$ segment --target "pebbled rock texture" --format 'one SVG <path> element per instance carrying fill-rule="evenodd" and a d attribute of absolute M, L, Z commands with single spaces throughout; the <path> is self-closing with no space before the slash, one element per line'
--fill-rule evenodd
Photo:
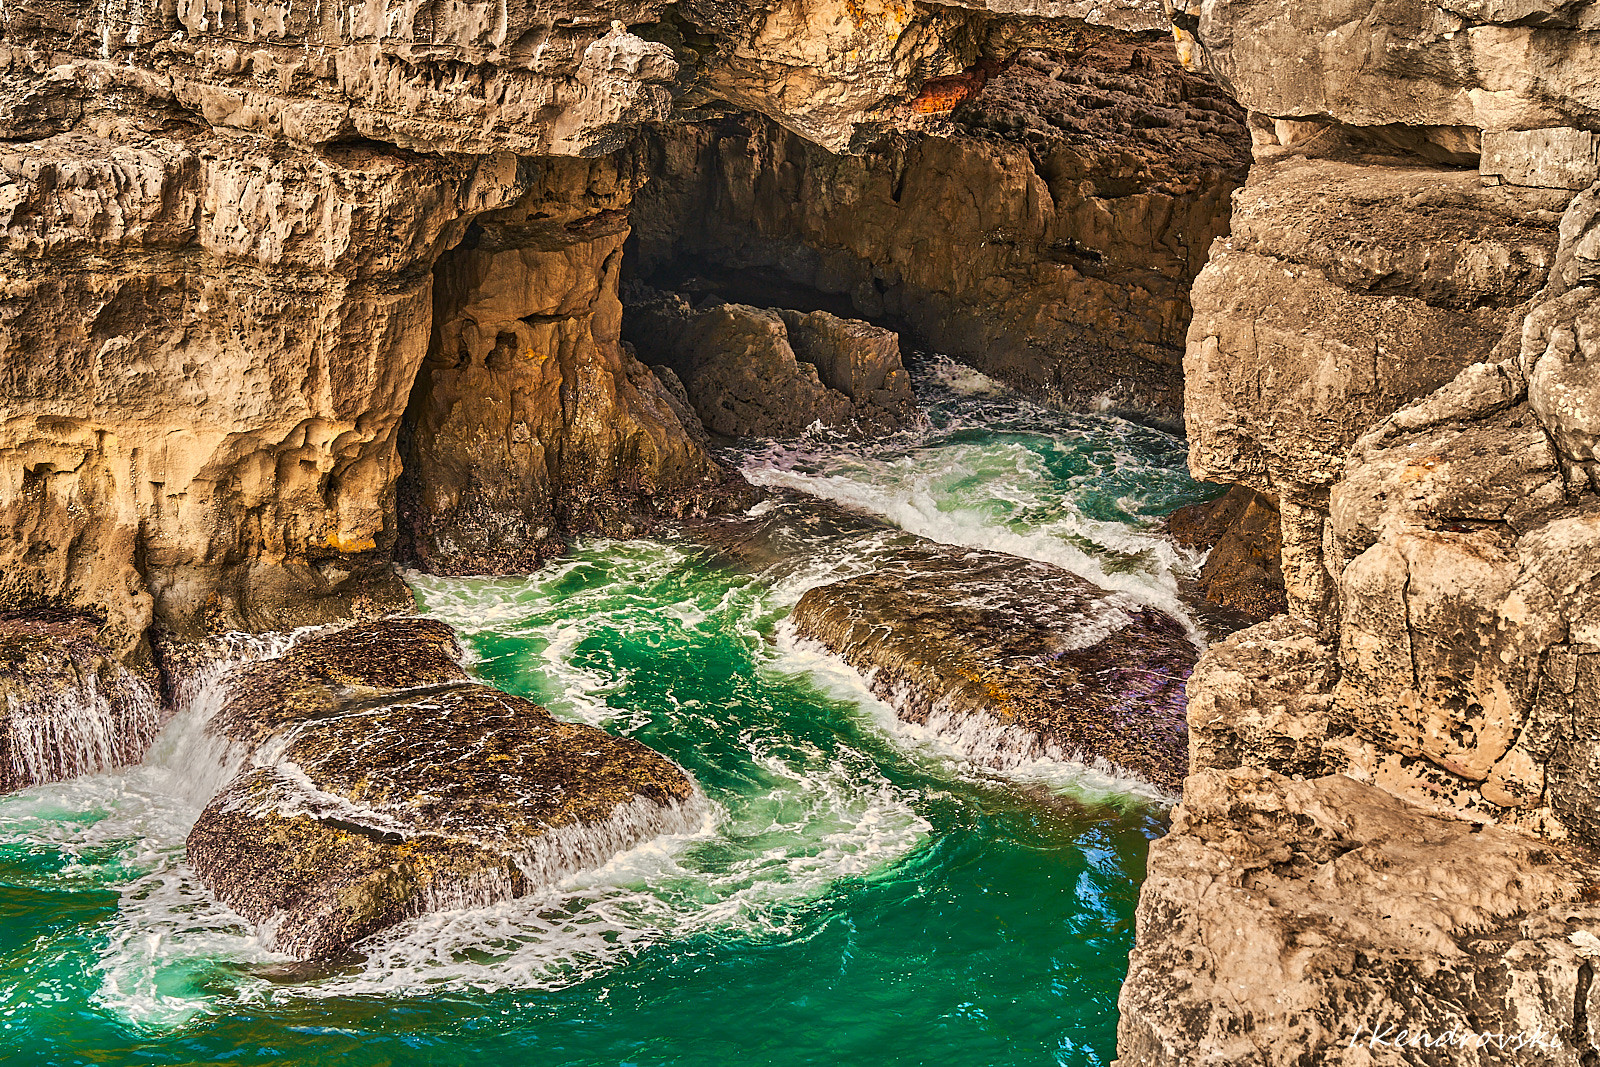
<path fill-rule="evenodd" d="M 1176 1064 L 1211 1067 L 1244 1063 L 1354 1065 L 1582 1064 L 1600 1037 L 1592 977 L 1600 946 L 1593 932 L 1599 919 L 1600 859 L 1588 851 L 1477 823 L 1434 817 L 1382 790 L 1338 775 L 1303 782 L 1251 768 L 1199 771 L 1190 777 L 1170 834 L 1153 844 L 1137 914 L 1138 942 L 1120 998 L 1119 1064 Z"/>
<path fill-rule="evenodd" d="M 659 834 L 690 828 L 694 784 L 675 764 L 636 742 L 556 719 L 533 702 L 466 681 L 449 627 L 429 620 L 396 618 L 304 640 L 284 656 L 243 669 L 229 681 L 229 699 L 211 728 L 249 755 L 241 772 L 204 810 L 187 839 L 188 862 L 216 897 L 262 928 L 273 948 L 302 960 L 338 956 L 368 936 L 427 911 L 485 904 L 528 893 Z"/>
<path fill-rule="evenodd" d="M 1195 586 L 1205 602 L 1230 610 L 1251 621 L 1263 620 L 1286 611 L 1281 564 L 1281 516 L 1272 499 L 1243 486 L 1235 486 L 1217 500 L 1183 507 L 1166 518 L 1166 528 L 1179 545 L 1208 552 Z"/>
<path fill-rule="evenodd" d="M 0 617 L 0 793 L 138 762 L 163 721 L 159 700 L 150 678 L 130 671 L 96 641 L 98 626 L 95 620 L 63 614 Z"/>
<path fill-rule="evenodd" d="M 894 553 L 873 572 L 806 591 L 791 616 L 798 635 L 821 643 L 863 674 L 874 691 L 894 706 L 901 718 L 958 738 L 1001 725 L 1008 729 L 987 759 L 1018 762 L 1045 756 L 1078 760 L 1176 792 L 1188 767 L 1182 688 L 1197 655 L 1182 626 L 1163 613 L 1092 585 L 1057 567 L 993 552 L 930 545 Z"/>

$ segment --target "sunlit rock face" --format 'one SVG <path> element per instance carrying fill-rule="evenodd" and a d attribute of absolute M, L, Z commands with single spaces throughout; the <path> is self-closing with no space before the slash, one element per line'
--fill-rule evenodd
<path fill-rule="evenodd" d="M 738 504 L 749 489 L 705 454 L 692 414 L 677 412 L 663 384 L 622 345 L 618 285 L 630 198 L 642 176 L 623 159 L 528 161 L 529 190 L 514 205 L 477 216 L 464 240 L 441 259 L 433 274 L 433 340 L 413 388 L 406 424 L 399 506 L 406 558 L 439 573 L 501 573 L 531 570 L 564 548 L 565 538 L 580 531 L 632 537 L 656 519 L 699 515 Z"/>
<path fill-rule="evenodd" d="M 549 177 L 526 156 L 598 155 L 618 149 L 639 122 L 664 118 L 676 65 L 669 50 L 612 26 L 611 15 L 650 20 L 656 8 L 586 13 L 429 3 L 398 7 L 102 7 L 88 36 L 76 12 L 45 4 L 9 7 L 1 125 L 13 140 L 0 167 L 6 173 L 0 326 L 0 525 L 0 604 L 12 609 L 71 607 L 103 618 L 103 643 L 120 657 L 144 661 L 151 624 L 188 636 L 220 629 L 279 629 L 408 604 L 388 562 L 396 540 L 395 498 L 400 424 L 433 332 L 434 264 L 481 213 L 514 206 L 525 194 L 549 202 Z M 697 445 L 674 439 L 662 445 L 685 468 L 707 467 Z M 571 222 L 617 206 L 591 207 L 581 181 L 563 210 Z M 572 286 L 601 293 L 608 285 L 600 256 Z"/>
<path fill-rule="evenodd" d="M 528 569 L 579 532 L 640 533 L 660 518 L 717 510 L 740 495 L 708 455 L 696 420 L 617 342 L 617 281 L 635 193 L 651 175 L 629 145 L 640 129 L 705 109 L 762 111 L 827 148 L 859 148 L 890 130 L 935 121 L 912 105 L 929 79 L 970 73 L 976 61 L 1096 25 L 1149 32 L 1163 19 L 1155 3 L 1016 5 L 532 5 L 409 1 L 366 6 L 113 3 L 93 9 L 43 2 L 7 5 L 0 61 L 0 226 L 0 381 L 0 611 L 73 609 L 102 620 L 100 641 L 117 659 L 148 663 L 152 626 L 184 638 L 227 629 L 278 630 L 406 605 L 392 559 L 453 571 Z M 1161 292 L 1159 316 L 1182 315 L 1172 293 Z"/>
<path fill-rule="evenodd" d="M 1191 776 L 1170 837 L 1153 850 L 1119 1033 L 1124 1063 L 1228 1063 L 1247 1053 L 1267 1063 L 1498 1062 L 1498 1050 L 1420 1052 L 1350 1039 L 1379 1019 L 1430 1032 L 1543 1030 L 1554 1043 L 1528 1052 L 1534 1062 L 1581 1062 L 1595 1054 L 1593 850 L 1600 845 L 1600 706 L 1594 685 L 1599 547 L 1591 430 L 1600 401 L 1593 365 L 1600 273 L 1593 67 L 1594 4 L 1556 8 L 1415 4 L 1282 8 L 1246 3 L 1197 3 L 1178 13 L 1180 55 L 1218 76 L 1249 108 L 1257 162 L 1236 200 L 1232 230 L 1196 281 L 1184 371 L 1193 470 L 1278 496 L 1288 615 L 1238 633 L 1204 653 L 1190 684 Z M 1417 855 L 1392 854 L 1400 838 L 1425 843 Z"/>

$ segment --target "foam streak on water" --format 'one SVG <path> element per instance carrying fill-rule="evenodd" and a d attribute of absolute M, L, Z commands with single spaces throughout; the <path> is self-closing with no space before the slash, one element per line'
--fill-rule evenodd
<path fill-rule="evenodd" d="M 976 372 L 940 358 L 922 357 L 917 396 L 928 416 L 917 427 L 880 440 L 844 444 L 824 433 L 744 450 L 737 456 L 745 476 L 755 485 L 795 490 L 882 518 L 911 533 L 943 543 L 997 550 L 1058 565 L 1106 588 L 1125 590 L 1183 620 L 1189 615 L 1178 598 L 1177 579 L 1196 573 L 1202 557 L 1178 547 L 1158 530 L 1158 518 L 1180 504 L 1203 498 L 1184 471 L 1182 440 L 1106 413 L 1063 414 L 1009 393 Z"/>

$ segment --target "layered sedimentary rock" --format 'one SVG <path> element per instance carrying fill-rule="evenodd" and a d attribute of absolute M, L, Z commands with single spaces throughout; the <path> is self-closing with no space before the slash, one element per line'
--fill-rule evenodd
<path fill-rule="evenodd" d="M 995 62 L 963 84 L 977 87 L 926 132 L 887 137 L 858 156 L 835 156 L 771 122 L 748 118 L 673 127 L 656 140 L 650 165 L 659 177 L 642 191 L 635 215 L 640 273 L 669 284 L 675 274 L 713 271 L 727 299 L 764 303 L 749 284 L 760 279 L 845 298 L 858 316 L 895 324 L 906 343 L 954 355 L 1007 382 L 1065 400 L 1107 398 L 1176 414 L 1179 407 L 1181 345 L 1189 319 L 1188 286 L 1214 237 L 1225 231 L 1228 195 L 1243 177 L 1247 141 L 1241 113 L 1208 81 L 1178 69 L 1166 44 L 1070 26 L 1049 39 L 1050 51 L 1023 51 L 1014 63 L 1001 63 L 1022 45 L 994 30 Z"/>
<path fill-rule="evenodd" d="M 238 776 L 206 807 L 187 839 L 188 862 L 218 898 L 267 931 L 272 947 L 302 960 L 332 956 L 381 930 L 429 910 L 485 904 L 525 894 L 659 834 L 690 828 L 694 784 L 676 765 L 636 742 L 556 719 L 535 703 L 466 681 L 449 627 L 428 620 L 394 619 L 307 639 L 283 656 L 244 669 L 229 681 L 229 700 L 209 727 L 250 755 Z"/>
<path fill-rule="evenodd" d="M 1592 129 L 1592 3 L 1553 9 L 1376 5 L 1285 9 L 1207 2 L 1180 16 L 1187 56 L 1215 71 L 1252 110 L 1258 161 L 1237 200 L 1233 229 L 1198 280 L 1186 362 L 1193 469 L 1279 496 L 1289 615 L 1239 633 L 1204 654 L 1190 682 L 1191 774 L 1170 837 L 1153 848 L 1123 1011 L 1120 1044 L 1124 1063 L 1587 1063 L 1596 1056 L 1594 960 L 1600 953 L 1594 847 L 1600 844 L 1600 705 L 1590 680 L 1600 539 L 1589 448 L 1600 391 L 1591 372 L 1600 302 L 1600 193 L 1585 159 Z M 1518 1044 L 1464 1048 L 1443 1041 L 1481 1032 L 1521 1035 Z M 1431 1043 L 1395 1044 L 1400 1029 Z"/>
<path fill-rule="evenodd" d="M 665 381 L 678 383 L 705 429 L 731 437 L 794 437 L 813 425 L 859 434 L 891 431 L 911 420 L 914 401 L 895 333 L 861 321 L 841 318 L 824 311 L 805 313 L 724 303 L 694 308 L 678 294 L 653 294 L 628 308 L 625 332 L 644 361 L 662 370 Z"/>
<path fill-rule="evenodd" d="M 77 610 L 102 620 L 101 643 L 130 664 L 148 660 L 152 626 L 186 638 L 230 628 L 274 630 L 404 606 L 407 597 L 389 564 L 395 554 L 444 571 L 527 569 L 585 530 L 623 534 L 719 505 L 727 486 L 671 394 L 617 343 L 616 281 L 632 196 L 643 177 L 627 144 L 641 125 L 710 109 L 755 108 L 832 147 L 863 145 L 889 128 L 933 121 L 912 105 L 931 78 L 972 76 L 1032 41 L 1071 41 L 1086 21 L 1146 31 L 1162 20 L 1154 3 L 1012 5 L 643 3 L 608 6 L 409 2 L 393 7 L 157 5 L 135 0 L 86 11 L 30 0 L 8 6 L 0 66 L 0 222 L 5 226 L 0 329 L 0 610 Z M 1123 246 L 1155 233 L 1175 249 L 1148 266 L 1160 273 L 1208 240 L 1241 143 L 1237 115 L 1145 46 L 1096 37 L 1077 62 L 1121 113 L 1151 116 L 1151 151 L 1128 156 L 1136 186 Z M 1156 279 L 1116 300 L 1155 292 L 1165 317 L 1181 316 L 1181 292 Z M 1025 219 L 1044 181 L 1037 174 L 1008 209 Z M 1208 127 L 1198 139 L 1173 133 L 1192 110 Z M 1049 288 L 1025 263 L 1008 286 Z M 1015 144 L 989 162 L 1004 169 L 1022 158 Z M 1187 153 L 1176 166 L 1158 160 L 1171 142 Z M 1084 192 L 1069 210 L 1097 213 Z M 1023 239 L 1056 240 L 1037 225 Z"/>
<path fill-rule="evenodd" d="M 1185 363 L 1191 471 L 1198 477 L 1241 483 L 1278 497 L 1283 511 L 1283 568 L 1289 596 L 1300 612 L 1320 612 L 1330 591 L 1321 560 L 1328 490 L 1339 478 L 1356 438 L 1382 417 L 1451 380 L 1464 367 L 1491 357 L 1518 308 L 1537 292 L 1553 259 L 1563 194 L 1506 186 L 1484 187 L 1473 172 L 1417 166 L 1401 159 L 1382 164 L 1292 156 L 1258 164 L 1237 199 L 1232 235 L 1218 245 L 1194 289 L 1195 316 Z"/>
<path fill-rule="evenodd" d="M 795 608 L 792 621 L 799 636 L 817 641 L 857 669 L 902 718 L 950 736 L 995 735 L 968 747 L 980 758 L 1016 761 L 1042 757 L 1079 761 L 1176 791 L 1186 773 L 1188 740 L 1183 711 L 1183 687 L 1197 654 L 1180 623 L 1124 594 L 1110 593 L 1054 566 L 993 552 L 926 545 L 891 554 L 871 573 L 807 590 Z"/>
<path fill-rule="evenodd" d="M 627 385 L 630 368 L 615 344 L 615 249 L 633 179 L 572 168 L 515 154 L 595 155 L 620 148 L 636 122 L 665 117 L 676 64 L 668 49 L 609 26 L 614 9 L 553 19 L 539 11 L 422 3 L 398 9 L 299 10 L 285 4 L 245 13 L 119 5 L 99 12 L 91 43 L 74 15 L 42 3 L 7 9 L 4 217 L 0 427 L 1 603 L 12 609 L 69 607 L 104 618 L 103 642 L 122 658 L 143 659 L 152 622 L 186 636 L 224 628 L 279 629 L 407 603 L 391 568 L 400 422 L 434 331 L 434 263 L 486 211 L 554 206 L 569 226 L 566 253 L 506 222 L 510 237 L 592 276 L 497 302 L 501 315 L 539 316 L 549 295 L 599 309 L 579 318 L 595 342 L 580 352 L 594 397 L 541 416 L 574 445 L 545 476 L 544 501 L 515 500 L 523 512 L 552 509 L 580 452 L 605 472 L 614 452 L 638 451 L 641 483 L 695 480 L 707 461 L 658 414 L 659 401 Z M 554 329 L 534 337 L 557 360 Z M 537 481 L 531 459 L 507 478 Z M 584 420 L 621 427 L 585 435 Z"/>

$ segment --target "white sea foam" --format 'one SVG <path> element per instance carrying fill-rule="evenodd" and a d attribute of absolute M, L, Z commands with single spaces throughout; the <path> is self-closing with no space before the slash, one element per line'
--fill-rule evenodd
<path fill-rule="evenodd" d="M 883 519 L 910 533 L 946 544 L 997 550 L 1063 567 L 1103 587 L 1125 591 L 1191 625 L 1190 615 L 1178 596 L 1178 579 L 1196 574 L 1204 555 L 1181 548 L 1159 531 L 1157 520 L 1139 518 L 1144 503 L 1127 493 L 1116 501 L 1118 515 L 1100 518 L 1086 511 L 1079 494 L 1102 493 L 1119 479 L 1147 492 L 1174 474 L 1168 460 L 1151 457 L 1151 447 L 1171 449 L 1171 438 L 1110 415 L 1060 415 L 1012 393 L 977 372 L 937 357 L 920 368 L 919 395 L 936 416 L 912 429 L 879 440 L 842 445 L 830 437 L 815 435 L 748 448 L 737 456 L 746 478 L 756 485 L 800 492 Z"/>
<path fill-rule="evenodd" d="M 880 870 L 916 849 L 931 829 L 918 811 L 921 796 L 884 774 L 881 750 L 859 751 L 841 735 L 827 744 L 790 735 L 730 703 L 761 698 L 753 689 L 719 701 L 687 693 L 664 693 L 653 711 L 634 702 L 623 642 L 655 649 L 718 636 L 742 642 L 763 675 L 814 679 L 829 695 L 860 707 L 864 724 L 931 775 L 989 780 L 1014 746 L 977 724 L 906 724 L 844 663 L 774 632 L 775 624 L 806 589 L 873 569 L 900 535 L 886 531 L 830 541 L 746 578 L 695 571 L 693 547 L 601 542 L 529 578 L 412 578 L 427 611 L 459 629 L 475 670 L 489 677 L 515 678 L 557 714 L 627 733 L 637 728 L 712 729 L 743 746 L 738 789 L 723 789 L 665 833 L 523 898 L 496 901 L 502 887 L 470 886 L 428 914 L 364 942 L 365 962 L 338 974 L 290 985 L 276 985 L 250 967 L 279 961 L 254 929 L 205 894 L 183 862 L 183 841 L 200 809 L 227 780 L 233 756 L 203 727 L 223 699 L 219 676 L 200 679 L 142 765 L 0 799 L 0 842 L 33 843 L 68 856 L 67 870 L 40 878 L 120 888 L 118 913 L 104 926 L 98 1004 L 137 1026 L 161 1028 L 244 1002 L 281 998 L 561 986 L 586 979 L 653 945 L 704 934 L 754 940 L 791 935 L 807 920 L 800 905 L 843 878 Z M 1047 484 L 1038 450 L 1016 441 L 937 440 L 928 426 L 853 453 L 835 443 L 773 446 L 746 459 L 756 476 L 851 504 L 938 540 L 999 548 L 1069 566 L 1094 580 L 1167 606 L 1177 575 L 1197 564 L 1138 523 L 1097 523 Z M 1062 760 L 1016 758 L 1003 771 L 1090 798 L 1149 793 L 1140 785 Z M 1037 414 L 981 375 L 948 365 L 933 377 L 957 402 L 1018 407 L 1020 427 Z M 527 860 L 551 878 L 597 858 L 580 841 L 566 854 Z"/>
<path fill-rule="evenodd" d="M 77 664 L 77 679 L 37 698 L 24 700 L 13 691 L 6 691 L 7 721 L 10 735 L 9 753 L 14 780 L 24 782 L 51 782 L 100 771 L 138 759 L 157 733 L 161 704 L 146 681 L 118 665 L 86 657 Z"/>
<path fill-rule="evenodd" d="M 1010 781 L 1034 782 L 1091 803 L 1137 799 L 1162 804 L 1176 803 L 1177 798 L 1149 782 L 1099 758 L 1087 759 L 1041 743 L 991 717 L 967 713 L 955 714 L 947 707 L 936 705 L 921 724 L 900 717 L 899 708 L 909 705 L 908 696 L 892 693 L 880 697 L 872 680 L 818 642 L 801 636 L 787 619 L 777 627 L 778 669 L 809 673 L 828 694 L 859 704 L 872 722 L 915 758 L 944 765 L 948 773 L 973 780 L 991 780 L 998 776 Z"/>

